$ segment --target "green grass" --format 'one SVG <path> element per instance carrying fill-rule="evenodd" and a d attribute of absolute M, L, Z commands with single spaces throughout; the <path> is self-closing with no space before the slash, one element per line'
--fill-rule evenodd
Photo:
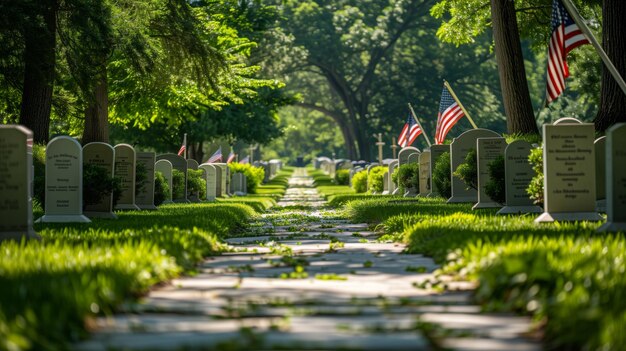
<path fill-rule="evenodd" d="M 259 188 L 267 194 L 221 199 L 214 203 L 163 205 L 156 211 L 134 211 L 118 212 L 118 220 L 94 219 L 91 223 L 81 224 L 36 224 L 35 229 L 42 236 L 42 241 L 0 242 L 0 350 L 52 350 L 68 348 L 70 343 L 86 336 L 88 321 L 97 315 L 110 314 L 124 301 L 143 295 L 155 284 L 169 280 L 183 273 L 193 273 L 196 263 L 205 257 L 223 252 L 225 247 L 220 240 L 243 230 L 254 216 L 272 206 L 287 186 L 287 178 L 292 170 L 287 169 L 280 172 L 269 184 Z M 35 218 L 42 215 L 41 207 L 34 210 Z"/>
<path fill-rule="evenodd" d="M 371 199 L 376 200 L 388 200 L 392 199 L 399 200 L 404 199 L 400 196 L 390 195 L 375 195 L 363 193 L 357 194 L 351 191 L 351 193 L 331 195 L 328 198 L 328 205 L 332 207 L 340 207 L 344 205 L 348 202 L 356 200 L 367 200 Z"/>
<path fill-rule="evenodd" d="M 453 213 L 459 211 L 471 211 L 471 204 L 446 204 L 443 199 L 435 198 L 403 198 L 392 196 L 372 196 L 362 200 L 349 201 L 345 206 L 348 217 L 355 222 L 359 222 L 376 223 L 381 222 L 393 216 L 403 214 L 419 214 L 423 212 L 448 213 Z"/>

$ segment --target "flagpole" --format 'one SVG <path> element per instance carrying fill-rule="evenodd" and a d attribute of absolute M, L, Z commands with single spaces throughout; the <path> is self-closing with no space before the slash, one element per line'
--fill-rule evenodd
<path fill-rule="evenodd" d="M 408 105 L 408 106 L 413 117 L 416 122 L 422 131 L 422 134 L 425 138 L 429 147 L 433 146 L 432 145 L 424 129 L 416 115 L 412 106 L 409 102 Z"/>
<path fill-rule="evenodd" d="M 183 143 L 184 147 L 183 154 L 184 159 L 187 159 L 187 133 L 184 133 L 184 138 Z"/>
<path fill-rule="evenodd" d="M 624 94 L 626 94 L 626 83 L 610 59 L 588 27 L 571 0 L 562 0 L 562 2 L 574 21 L 585 35 L 596 50 L 607 68 L 620 87 Z"/>
<path fill-rule="evenodd" d="M 473 120 L 468 113 L 452 89 L 449 83 L 445 80 L 444 81 L 444 85 L 448 90 L 461 109 L 464 113 L 467 118 L 474 129 L 478 129 L 477 125 L 475 124 Z"/>

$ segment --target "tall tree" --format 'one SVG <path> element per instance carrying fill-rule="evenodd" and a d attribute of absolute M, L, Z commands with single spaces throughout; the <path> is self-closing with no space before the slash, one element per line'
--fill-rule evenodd
<path fill-rule="evenodd" d="M 626 23 L 624 19 L 626 15 L 626 2 L 622 0 L 603 0 L 602 15 L 603 19 L 602 28 L 602 46 L 622 77 L 626 77 Z M 603 65 L 600 104 L 598 112 L 594 121 L 596 130 L 600 131 L 604 131 L 615 123 L 626 122 L 626 96 L 608 70 Z"/>

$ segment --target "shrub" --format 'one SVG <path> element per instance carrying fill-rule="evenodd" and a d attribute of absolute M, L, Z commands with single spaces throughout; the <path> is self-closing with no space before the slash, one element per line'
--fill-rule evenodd
<path fill-rule="evenodd" d="M 336 171 L 335 178 L 335 183 L 338 185 L 349 185 L 349 177 L 350 171 L 346 169 L 341 169 Z"/>
<path fill-rule="evenodd" d="M 185 177 L 184 173 L 176 169 L 172 169 L 172 198 L 175 199 L 183 198 L 185 194 L 184 195 L 185 189 Z"/>
<path fill-rule="evenodd" d="M 145 188 L 146 184 L 145 183 L 147 179 L 147 175 L 146 173 L 147 171 L 145 165 L 142 163 L 136 163 L 135 172 L 135 196 L 139 195 L 141 191 Z"/>
<path fill-rule="evenodd" d="M 419 189 L 419 163 L 410 163 L 408 164 L 403 164 L 398 168 L 397 183 L 401 193 L 405 193 L 409 189 Z"/>
<path fill-rule="evenodd" d="M 155 206 L 159 206 L 167 199 L 170 191 L 169 185 L 165 178 L 161 172 L 155 171 L 155 185 L 154 202 Z"/>
<path fill-rule="evenodd" d="M 459 165 L 453 174 L 462 180 L 467 185 L 468 189 L 478 189 L 478 182 L 477 157 L 477 153 L 476 149 L 470 149 L 465 158 L 465 162 Z"/>
<path fill-rule="evenodd" d="M 505 170 L 505 161 L 504 156 L 501 155 L 488 164 L 488 171 L 490 179 L 485 186 L 485 193 L 494 201 L 502 205 L 504 205 L 506 201 L 506 197 Z"/>
<path fill-rule="evenodd" d="M 201 199 L 206 198 L 206 181 L 203 176 L 203 170 L 197 170 L 187 169 L 187 190 L 188 194 L 198 194 L 198 198 Z"/>
<path fill-rule="evenodd" d="M 532 165 L 535 175 L 532 179 L 527 189 L 527 193 L 528 193 L 535 204 L 543 206 L 544 200 L 544 184 L 543 161 L 543 151 L 541 147 L 539 147 L 532 150 L 529 156 L 529 160 Z"/>
<path fill-rule="evenodd" d="M 33 196 L 36 201 L 43 207 L 45 204 L 45 152 L 45 145 L 35 144 L 33 147 L 33 155 L 34 177 L 33 182 L 34 192 Z"/>
<path fill-rule="evenodd" d="M 368 175 L 367 184 L 369 191 L 377 193 L 382 193 L 384 190 L 384 173 L 389 169 L 384 166 L 376 166 L 371 169 Z"/>
<path fill-rule="evenodd" d="M 447 198 L 451 198 L 451 177 L 450 156 L 450 152 L 445 152 L 440 155 L 435 162 L 435 166 L 433 169 L 433 173 L 432 180 L 435 187 L 437 191 L 442 197 Z"/>
<path fill-rule="evenodd" d="M 107 169 L 98 165 L 90 164 L 83 164 L 83 207 L 100 203 L 104 198 L 114 194 L 113 199 L 113 205 L 117 204 L 118 201 L 121 194 L 121 182 L 119 178 L 111 177 Z"/>
<path fill-rule="evenodd" d="M 264 181 L 265 175 L 265 170 L 261 167 L 255 167 L 249 164 L 229 163 L 228 166 L 230 169 L 232 175 L 237 172 L 242 173 L 245 175 L 247 182 L 247 192 L 255 195 L 257 187 Z"/>
<path fill-rule="evenodd" d="M 352 187 L 356 193 L 365 193 L 367 190 L 367 172 L 366 170 L 362 170 L 355 174 L 354 175 L 352 179 Z"/>
<path fill-rule="evenodd" d="M 396 185 L 397 188 L 398 184 L 398 179 L 399 171 L 399 167 L 395 167 L 395 168 L 392 174 L 391 173 L 391 178 L 392 182 Z"/>

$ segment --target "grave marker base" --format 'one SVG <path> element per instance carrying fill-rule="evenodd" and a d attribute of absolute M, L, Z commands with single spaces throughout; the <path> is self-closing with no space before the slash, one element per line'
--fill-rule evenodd
<path fill-rule="evenodd" d="M 502 205 L 495 202 L 477 202 L 472 208 L 472 210 L 482 209 L 493 208 L 498 208 L 502 207 Z"/>
<path fill-rule="evenodd" d="M 597 232 L 622 232 L 626 233 L 626 223 L 614 222 L 608 222 L 600 226 L 597 230 Z"/>
<path fill-rule="evenodd" d="M 175 203 L 171 200 L 168 199 L 166 200 L 161 204 L 171 204 Z"/>
<path fill-rule="evenodd" d="M 497 212 L 498 215 L 516 214 L 535 213 L 543 213 L 543 209 L 539 206 L 534 206 L 530 205 L 532 206 L 506 206 Z"/>
<path fill-rule="evenodd" d="M 601 199 L 603 200 L 597 200 L 596 203 L 596 210 L 597 212 L 606 213 L 606 209 L 607 203 L 606 199 Z"/>
<path fill-rule="evenodd" d="M 89 218 L 93 218 L 110 219 L 118 219 L 117 215 L 111 212 L 104 212 L 86 211 L 82 213 Z"/>
<path fill-rule="evenodd" d="M 10 232 L 0 232 L 0 242 L 4 241 L 5 240 L 20 240 L 24 238 L 40 240 L 42 238 L 33 230 L 31 229 L 26 231 Z"/>
<path fill-rule="evenodd" d="M 605 219 L 596 212 L 563 212 L 553 213 L 545 212 L 534 220 L 535 223 L 547 223 L 557 221 L 601 221 Z"/>
<path fill-rule="evenodd" d="M 383 195 L 389 195 L 389 191 L 385 190 L 387 191 L 383 191 L 382 194 Z"/>
<path fill-rule="evenodd" d="M 140 210 L 140 209 L 137 205 L 133 204 L 122 204 L 115 206 L 115 209 L 118 210 Z"/>
<path fill-rule="evenodd" d="M 417 196 L 417 192 L 411 188 L 405 193 L 404 193 L 403 197 L 413 198 Z"/>
<path fill-rule="evenodd" d="M 142 210 L 157 210 L 157 207 L 154 205 L 144 205 L 138 204 L 140 205 L 136 205 Z M 164 203 L 166 203 L 165 201 Z"/>
<path fill-rule="evenodd" d="M 35 223 L 89 223 L 92 221 L 84 215 L 44 215 L 38 219 Z"/>
<path fill-rule="evenodd" d="M 400 189 L 398 188 L 394 190 L 392 194 L 393 195 L 399 195 L 400 193 Z"/>
<path fill-rule="evenodd" d="M 453 196 L 447 200 L 447 203 L 476 203 L 478 200 L 477 195 L 473 195 L 475 196 Z"/>
<path fill-rule="evenodd" d="M 192 202 L 187 199 L 182 199 L 183 198 L 179 199 L 175 199 L 174 198 L 173 203 L 190 203 Z"/>

